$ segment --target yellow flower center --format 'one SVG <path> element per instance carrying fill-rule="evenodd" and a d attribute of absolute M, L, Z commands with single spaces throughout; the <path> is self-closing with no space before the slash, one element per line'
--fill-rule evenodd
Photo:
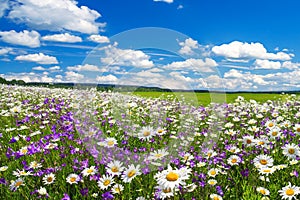
<path fill-rule="evenodd" d="M 76 177 L 71 177 L 70 180 L 70 182 L 73 182 L 71 183 L 76 182 Z"/>
<path fill-rule="evenodd" d="M 271 171 L 270 169 L 264 169 L 263 172 L 268 173 L 272 172 Z"/>
<path fill-rule="evenodd" d="M 53 178 L 52 177 L 48 177 L 47 180 L 47 182 L 52 182 L 53 180 Z"/>
<path fill-rule="evenodd" d="M 143 134 L 145 137 L 149 136 L 150 135 L 150 131 L 144 131 Z"/>
<path fill-rule="evenodd" d="M 212 199 L 215 200 L 219 200 L 219 197 L 216 197 L 216 196 Z"/>
<path fill-rule="evenodd" d="M 115 173 L 118 172 L 119 172 L 119 171 L 118 167 L 115 166 L 111 168 L 111 171 Z"/>
<path fill-rule="evenodd" d="M 171 191 L 171 189 L 169 188 L 165 189 L 163 189 L 163 192 L 166 193 L 170 193 Z"/>
<path fill-rule="evenodd" d="M 154 156 L 157 158 L 163 157 L 162 156 L 162 154 L 159 153 Z"/>
<path fill-rule="evenodd" d="M 294 193 L 294 189 L 290 188 L 288 189 L 287 189 L 285 193 L 287 194 L 285 195 L 292 196 L 293 196 L 295 192 Z"/>
<path fill-rule="evenodd" d="M 262 189 L 260 191 L 261 194 L 265 195 L 266 193 L 266 191 Z"/>
<path fill-rule="evenodd" d="M 235 158 L 234 157 L 231 161 L 231 163 L 237 163 L 237 159 Z"/>
<path fill-rule="evenodd" d="M 131 170 L 127 175 L 129 178 L 133 177 L 136 173 L 136 171 L 135 170 Z"/>
<path fill-rule="evenodd" d="M 91 173 L 95 170 L 92 169 L 88 169 L 87 172 L 88 173 L 90 174 Z"/>
<path fill-rule="evenodd" d="M 277 136 L 278 132 L 274 131 L 272 132 L 272 136 Z"/>
<path fill-rule="evenodd" d="M 21 171 L 20 173 L 21 175 L 25 175 L 28 174 L 24 171 Z"/>
<path fill-rule="evenodd" d="M 295 149 L 291 148 L 289 149 L 288 150 L 289 155 L 290 154 L 294 154 L 295 153 Z"/>
<path fill-rule="evenodd" d="M 271 121 L 268 126 L 271 127 L 275 126 L 274 125 L 273 121 L 272 123 Z"/>
<path fill-rule="evenodd" d="M 29 151 L 26 149 L 22 149 L 22 153 L 25 154 Z"/>
<path fill-rule="evenodd" d="M 206 156 L 211 157 L 212 155 L 212 153 L 210 152 L 206 154 L 208 155 Z"/>
<path fill-rule="evenodd" d="M 260 164 L 265 165 L 268 163 L 267 160 L 263 159 L 261 161 L 260 159 Z"/>
<path fill-rule="evenodd" d="M 252 140 L 248 139 L 246 141 L 247 144 L 251 144 L 252 142 Z"/>
<path fill-rule="evenodd" d="M 298 132 L 300 132 L 300 127 L 295 130 Z"/>
<path fill-rule="evenodd" d="M 110 180 L 105 180 L 103 183 L 104 186 L 106 186 L 110 184 Z"/>
<path fill-rule="evenodd" d="M 15 183 L 15 187 L 19 187 L 23 182 L 21 181 L 19 181 Z"/>
<path fill-rule="evenodd" d="M 213 170 L 209 173 L 212 175 L 216 175 L 216 171 L 214 170 Z"/>
<path fill-rule="evenodd" d="M 109 141 L 107 142 L 108 146 L 113 146 L 114 145 L 114 141 Z"/>
<path fill-rule="evenodd" d="M 177 181 L 179 177 L 179 175 L 177 173 L 173 172 L 169 172 L 166 177 L 166 179 L 169 181 L 173 181 L 171 182 L 176 181 Z"/>
<path fill-rule="evenodd" d="M 259 140 L 259 145 L 264 145 L 265 143 L 266 142 L 260 141 Z"/>
<path fill-rule="evenodd" d="M 159 131 L 158 129 L 158 133 L 162 133 L 164 131 L 160 129 Z"/>

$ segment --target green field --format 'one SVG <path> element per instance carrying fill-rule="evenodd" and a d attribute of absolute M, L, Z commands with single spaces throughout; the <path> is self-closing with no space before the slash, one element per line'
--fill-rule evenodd
<path fill-rule="evenodd" d="M 192 100 L 196 101 L 197 100 L 199 105 L 207 106 L 210 102 L 222 103 L 223 102 L 230 103 L 234 102 L 237 97 L 241 96 L 245 98 L 245 100 L 256 100 L 256 101 L 261 103 L 265 102 L 269 100 L 276 100 L 283 99 L 287 96 L 286 94 L 264 93 L 207 93 L 201 92 L 203 93 L 183 92 L 135 92 L 132 94 L 139 96 L 149 98 L 160 98 L 165 99 L 169 95 L 180 98 L 182 95 L 187 100 Z"/>

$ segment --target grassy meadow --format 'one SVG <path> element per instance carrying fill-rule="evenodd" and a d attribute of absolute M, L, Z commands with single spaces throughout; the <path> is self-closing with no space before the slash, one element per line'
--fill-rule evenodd
<path fill-rule="evenodd" d="M 190 99 L 196 99 L 193 93 L 182 95 L 185 99 L 184 103 L 174 100 L 174 96 L 181 98 L 182 94 L 164 94 L 155 92 L 139 93 L 135 96 L 112 92 L 82 91 L 78 90 L 0 85 L 0 199 L 37 199 L 72 200 L 80 199 L 127 200 L 150 200 L 154 199 L 181 200 L 259 200 L 300 199 L 299 168 L 300 152 L 300 98 L 296 95 L 252 94 L 226 94 L 227 103 L 223 103 L 224 95 L 212 95 L 215 100 L 221 100 L 220 104 L 209 104 L 211 95 L 207 93 L 197 93 L 198 106 L 189 103 Z"/>

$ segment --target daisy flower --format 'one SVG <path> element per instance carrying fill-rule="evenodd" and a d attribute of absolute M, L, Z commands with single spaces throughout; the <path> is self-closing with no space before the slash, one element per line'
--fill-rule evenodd
<path fill-rule="evenodd" d="M 281 190 L 278 191 L 280 195 L 281 197 L 282 195 L 282 199 L 286 199 L 291 200 L 294 198 L 296 199 L 296 197 L 300 192 L 300 188 L 296 186 L 293 185 L 293 187 L 289 181 L 289 184 L 281 189 Z"/>
<path fill-rule="evenodd" d="M 294 124 L 296 125 L 292 128 L 294 129 L 296 134 L 299 135 L 300 135 L 300 124 Z"/>
<path fill-rule="evenodd" d="M 52 143 L 50 142 L 49 144 L 45 146 L 45 149 L 53 149 L 59 145 L 56 143 Z"/>
<path fill-rule="evenodd" d="M 279 138 L 281 135 L 281 131 L 280 133 L 281 129 L 280 128 L 276 126 L 276 127 L 273 128 L 269 130 L 268 134 L 272 139 Z"/>
<path fill-rule="evenodd" d="M 256 191 L 265 196 L 270 194 L 269 190 L 263 187 L 258 187 L 257 186 Z"/>
<path fill-rule="evenodd" d="M 138 138 L 143 140 L 147 140 L 147 141 L 152 138 L 155 134 L 155 132 L 152 127 L 148 126 L 145 127 L 144 126 L 138 134 Z"/>
<path fill-rule="evenodd" d="M 227 163 L 232 166 L 234 165 L 238 165 L 241 161 L 241 158 L 239 156 L 235 155 L 231 155 L 227 160 Z"/>
<path fill-rule="evenodd" d="M 30 168 L 35 169 L 43 167 L 42 166 L 42 164 L 35 161 L 32 161 L 29 166 Z"/>
<path fill-rule="evenodd" d="M 66 181 L 70 184 L 77 184 L 80 179 L 80 177 L 76 174 L 72 173 L 71 175 L 70 173 L 66 179 Z"/>
<path fill-rule="evenodd" d="M 162 135 L 166 134 L 166 131 L 164 129 L 160 128 L 159 128 L 157 129 L 156 130 L 156 134 L 158 135 Z"/>
<path fill-rule="evenodd" d="M 220 195 L 216 194 L 211 194 L 210 197 L 212 200 L 223 200 L 223 199 Z"/>
<path fill-rule="evenodd" d="M 272 157 L 267 155 L 259 155 L 255 157 L 253 161 L 255 166 L 258 168 L 270 166 L 273 166 L 273 163 L 274 161 Z"/>
<path fill-rule="evenodd" d="M 159 198 L 160 199 L 165 200 L 163 199 L 167 199 L 175 195 L 174 194 L 174 193 L 172 189 L 170 188 L 163 188 L 163 187 L 159 185 L 160 186 L 156 186 L 155 189 L 157 189 L 157 192 L 156 193 Z"/>
<path fill-rule="evenodd" d="M 131 182 L 133 178 L 137 177 L 136 176 L 141 174 L 139 167 L 140 169 L 140 165 L 137 165 L 136 168 L 133 164 L 131 165 L 126 169 L 122 175 L 122 180 L 126 183 Z"/>
<path fill-rule="evenodd" d="M 98 186 L 103 190 L 108 188 L 114 183 L 113 176 L 111 175 L 103 175 L 98 182 Z"/>
<path fill-rule="evenodd" d="M 8 166 L 3 166 L 1 167 L 0 168 L 0 172 L 4 172 L 5 171 L 8 169 Z"/>
<path fill-rule="evenodd" d="M 111 161 L 110 164 L 109 162 L 106 168 L 107 173 L 112 174 L 110 175 L 115 175 L 119 176 L 122 172 L 124 168 L 122 165 L 123 165 L 120 161 L 116 160 L 115 161 Z"/>
<path fill-rule="evenodd" d="M 86 168 L 81 172 L 83 174 L 84 178 L 85 176 L 94 175 L 96 172 L 95 166 L 90 166 L 92 167 Z"/>
<path fill-rule="evenodd" d="M 209 179 L 208 182 L 208 184 L 213 186 L 217 184 L 217 180 L 213 179 Z"/>
<path fill-rule="evenodd" d="M 158 150 L 153 151 L 155 152 L 150 152 L 150 154 L 148 158 L 150 160 L 161 160 L 161 159 L 169 154 L 165 149 L 160 149 Z"/>
<path fill-rule="evenodd" d="M 189 179 L 189 175 L 191 172 L 190 168 L 184 167 L 180 169 L 174 168 L 176 169 L 171 169 L 173 168 L 169 165 L 167 169 L 157 173 L 155 176 L 155 180 L 156 179 L 158 184 L 163 188 L 169 188 L 172 190 L 180 185 L 185 185 L 185 180 Z"/>
<path fill-rule="evenodd" d="M 254 146 L 256 142 L 256 141 L 253 136 L 243 136 L 243 139 L 242 140 L 244 145 L 249 146 Z"/>
<path fill-rule="evenodd" d="M 104 146 L 110 148 L 115 147 L 113 146 L 117 145 L 117 140 L 116 139 L 112 137 L 107 137 L 109 138 L 106 138 L 104 142 Z"/>
<path fill-rule="evenodd" d="M 43 187 L 39 187 L 41 188 L 37 190 L 38 193 L 43 196 L 43 195 L 47 195 L 47 191 L 46 188 Z"/>
<path fill-rule="evenodd" d="M 205 155 L 205 158 L 208 159 L 217 155 L 219 155 L 213 150 L 208 150 Z"/>
<path fill-rule="evenodd" d="M 46 174 L 43 178 L 43 181 L 45 185 L 48 185 L 53 183 L 55 179 L 55 174 L 51 173 L 47 175 Z"/>
<path fill-rule="evenodd" d="M 11 180 L 10 189 L 10 190 L 15 191 L 22 185 L 26 185 L 24 184 L 24 180 L 21 178 L 16 179 L 18 180 L 12 181 Z"/>
<path fill-rule="evenodd" d="M 13 175 L 18 176 L 16 177 L 25 176 L 32 175 L 31 172 L 28 171 L 27 173 L 25 170 L 21 170 L 17 169 L 16 171 L 13 171 Z"/>
<path fill-rule="evenodd" d="M 220 169 L 214 168 L 210 169 L 207 173 L 210 177 L 214 177 L 218 174 L 219 170 Z"/>
<path fill-rule="evenodd" d="M 268 176 L 270 174 L 274 173 L 276 171 L 276 167 L 261 167 L 263 168 L 259 168 L 259 172 L 260 174 Z"/>
<path fill-rule="evenodd" d="M 120 184 L 115 184 L 112 188 L 112 193 L 115 194 L 119 194 L 124 190 L 124 186 L 123 186 Z"/>
<path fill-rule="evenodd" d="M 189 161 L 195 158 L 194 157 L 194 156 L 189 153 L 187 153 L 183 156 L 182 161 L 185 162 Z"/>
<path fill-rule="evenodd" d="M 21 155 L 26 155 L 28 151 L 28 147 L 27 146 L 23 146 L 25 147 L 22 147 L 19 151 Z"/>
<path fill-rule="evenodd" d="M 290 144 L 286 144 L 283 148 L 282 146 L 283 151 L 283 155 L 287 156 L 290 159 L 296 159 L 297 156 L 300 156 L 300 148 L 296 145 L 292 143 Z"/>
<path fill-rule="evenodd" d="M 266 122 L 265 126 L 270 129 L 274 128 L 276 124 L 276 123 L 270 120 Z"/>

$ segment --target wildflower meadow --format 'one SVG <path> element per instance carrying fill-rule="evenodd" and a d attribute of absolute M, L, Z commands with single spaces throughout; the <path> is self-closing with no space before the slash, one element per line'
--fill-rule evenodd
<path fill-rule="evenodd" d="M 249 101 L 240 96 L 231 103 L 211 103 L 205 106 L 198 106 L 180 101 L 172 97 L 158 98 L 146 98 L 112 91 L 104 92 L 92 90 L 67 89 L 0 85 L 0 199 L 101 199 L 138 200 L 147 199 L 224 200 L 296 199 L 300 198 L 299 162 L 300 158 L 300 98 L 295 95 L 287 95 L 281 99 L 263 102 Z"/>

